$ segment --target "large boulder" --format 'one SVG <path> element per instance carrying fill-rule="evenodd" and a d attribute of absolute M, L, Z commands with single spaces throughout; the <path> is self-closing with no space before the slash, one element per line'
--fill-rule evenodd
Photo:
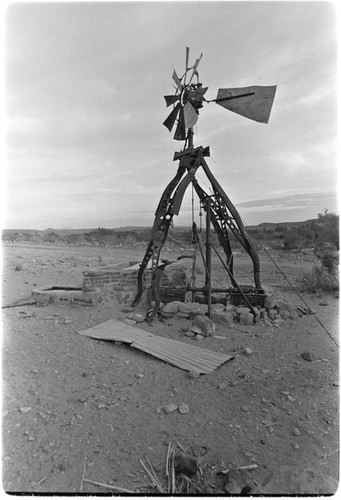
<path fill-rule="evenodd" d="M 163 273 L 161 280 L 161 287 L 165 287 L 184 288 L 191 283 L 191 279 L 192 273 L 193 259 L 189 258 L 183 258 L 166 266 Z"/>

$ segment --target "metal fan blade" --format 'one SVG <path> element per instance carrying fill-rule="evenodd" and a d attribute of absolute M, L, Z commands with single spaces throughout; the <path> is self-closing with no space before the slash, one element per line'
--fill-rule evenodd
<path fill-rule="evenodd" d="M 177 118 L 178 113 L 181 108 L 181 104 L 179 103 L 178 103 L 163 123 L 168 129 L 171 133 L 171 131 Z"/>
<path fill-rule="evenodd" d="M 203 57 L 203 54 L 201 54 L 199 58 L 196 61 L 194 65 L 192 74 L 190 80 L 188 84 L 190 84 L 197 70 L 197 69 L 202 57 Z"/>
<path fill-rule="evenodd" d="M 229 110 L 252 120 L 262 123 L 268 123 L 275 95 L 277 86 L 250 86 L 252 87 L 237 88 L 219 89 L 218 92 L 217 97 L 214 101 L 221 106 Z"/>
<path fill-rule="evenodd" d="M 183 87 L 183 85 L 182 85 L 180 80 L 175 70 L 173 72 L 172 78 L 176 84 L 179 90 L 182 91 Z"/>
<path fill-rule="evenodd" d="M 186 64 L 185 68 L 186 72 L 188 70 L 189 60 L 189 56 L 190 48 L 188 47 L 186 47 Z"/>
<path fill-rule="evenodd" d="M 174 137 L 175 140 L 179 140 L 181 141 L 186 139 L 186 128 L 185 126 L 184 111 L 182 107 L 180 110 L 178 122 L 177 127 L 175 132 Z"/>
<path fill-rule="evenodd" d="M 168 107 L 176 102 L 180 99 L 180 95 L 168 95 L 163 97 L 165 98 L 167 107 Z"/>
<path fill-rule="evenodd" d="M 191 128 L 195 125 L 198 119 L 198 114 L 195 110 L 191 103 L 188 101 L 184 104 L 183 110 L 185 129 Z"/>

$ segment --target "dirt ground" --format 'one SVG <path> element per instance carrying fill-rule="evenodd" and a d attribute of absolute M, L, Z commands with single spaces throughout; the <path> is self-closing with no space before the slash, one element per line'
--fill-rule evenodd
<path fill-rule="evenodd" d="M 255 485 L 262 485 L 269 473 L 290 465 L 298 471 L 308 468 L 320 474 L 338 479 L 339 461 L 339 440 L 338 417 L 339 403 L 338 348 L 325 330 L 338 342 L 338 298 L 304 294 L 304 299 L 318 313 L 292 321 L 288 320 L 281 327 L 267 326 L 261 323 L 250 326 L 216 327 L 215 337 L 207 337 L 199 342 L 183 335 L 189 319 L 177 319 L 172 327 L 155 320 L 151 327 L 144 323 L 135 327 L 235 357 L 210 374 L 191 379 L 187 372 L 127 346 L 83 337 L 76 332 L 112 318 L 122 319 L 122 304 L 94 307 L 26 306 L 2 309 L 3 329 L 2 352 L 3 382 L 2 485 L 6 492 L 58 493 L 104 493 L 112 490 L 86 481 L 90 480 L 146 494 L 156 492 L 140 462 L 149 460 L 161 482 L 165 483 L 165 461 L 169 442 L 200 460 L 200 476 L 188 491 L 215 495 L 224 493 L 224 475 L 219 472 L 236 467 L 255 465 L 247 474 Z M 127 249 L 83 247 L 79 248 L 7 244 L 3 248 L 3 305 L 28 297 L 35 286 L 56 285 L 82 286 L 83 271 L 103 265 L 142 258 L 144 252 Z M 278 291 L 295 306 L 304 305 L 266 255 L 261 253 L 262 282 Z M 293 284 L 304 269 L 311 269 L 312 258 L 277 253 L 274 259 Z M 253 284 L 246 257 L 238 256 L 235 274 L 243 282 Z M 178 411 L 166 414 L 161 409 L 166 403 L 188 404 L 189 412 L 181 415 Z M 304 352 L 311 352 L 316 360 L 310 363 L 299 356 Z"/>

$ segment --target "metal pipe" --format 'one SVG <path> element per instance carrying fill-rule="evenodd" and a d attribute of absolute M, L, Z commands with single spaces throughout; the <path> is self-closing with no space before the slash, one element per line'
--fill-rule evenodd
<path fill-rule="evenodd" d="M 211 214 L 210 201 L 208 198 L 206 201 L 206 269 L 207 267 L 206 274 L 205 284 L 207 291 L 208 315 L 211 320 L 211 279 L 212 273 L 211 250 L 211 236 L 210 232 L 211 220 Z"/>

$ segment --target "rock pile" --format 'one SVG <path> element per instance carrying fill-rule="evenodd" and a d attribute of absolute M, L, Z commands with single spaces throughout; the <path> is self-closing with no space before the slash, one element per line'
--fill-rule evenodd
<path fill-rule="evenodd" d="M 162 317 L 166 320 L 178 318 L 186 318 L 192 321 L 192 325 L 186 333 L 187 336 L 193 336 L 205 337 L 214 335 L 215 331 L 215 325 L 220 324 L 230 328 L 236 323 L 247 326 L 256 323 L 263 323 L 268 326 L 279 326 L 283 324 L 288 320 L 296 320 L 302 316 L 302 312 L 292 307 L 291 303 L 273 294 L 268 294 L 265 299 L 264 307 L 253 307 L 253 314 L 249 307 L 218 303 L 212 304 L 211 311 L 211 319 L 207 317 L 208 305 L 196 302 L 189 302 L 173 301 L 166 304 L 161 304 L 160 313 Z"/>

